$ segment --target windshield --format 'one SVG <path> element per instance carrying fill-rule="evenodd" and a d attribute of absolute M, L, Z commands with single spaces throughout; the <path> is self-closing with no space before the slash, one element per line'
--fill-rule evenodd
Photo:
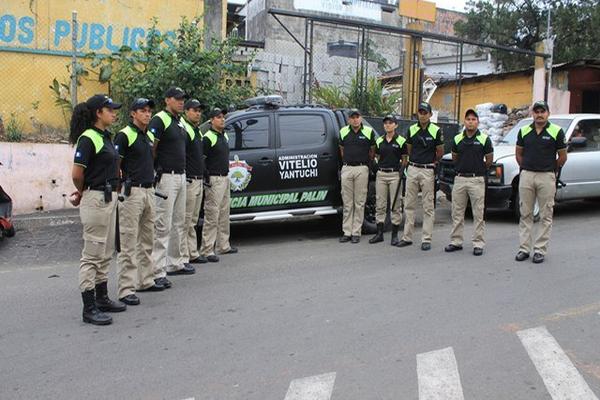
<path fill-rule="evenodd" d="M 527 118 L 520 121 L 497 143 L 500 144 L 516 145 L 517 137 L 518 132 L 523 126 L 531 124 L 533 122 L 532 118 Z M 555 118 L 549 118 L 550 122 L 559 125 L 563 130 L 566 133 L 569 127 L 573 120 L 569 118 L 563 118 L 559 119 Z"/>

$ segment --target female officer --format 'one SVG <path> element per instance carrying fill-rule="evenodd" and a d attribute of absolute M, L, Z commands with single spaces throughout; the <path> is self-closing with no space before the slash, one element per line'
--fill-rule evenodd
<path fill-rule="evenodd" d="M 113 145 L 108 127 L 115 122 L 116 117 L 115 110 L 122 106 L 105 95 L 94 95 L 85 102 L 77 105 L 74 109 L 70 124 L 70 143 L 77 144 L 72 171 L 72 178 L 77 191 L 71 194 L 70 201 L 75 206 L 80 205 L 80 217 L 82 222 L 84 245 L 80 262 L 79 283 L 83 301 L 83 322 L 99 325 L 109 325 L 113 318 L 103 312 L 118 312 L 126 310 L 126 305 L 109 300 L 107 288 L 108 271 L 111 259 L 114 252 L 117 196 L 114 192 L 117 188 L 118 180 L 118 154 Z"/>

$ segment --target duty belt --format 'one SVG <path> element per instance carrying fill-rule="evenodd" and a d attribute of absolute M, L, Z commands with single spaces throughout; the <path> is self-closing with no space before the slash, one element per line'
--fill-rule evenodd
<path fill-rule="evenodd" d="M 188 176 L 190 175 L 186 176 L 187 179 L 194 180 L 202 180 L 203 178 L 203 176 Z"/>
<path fill-rule="evenodd" d="M 219 176 L 223 177 L 228 176 L 228 173 L 209 173 L 210 176 Z"/>
<path fill-rule="evenodd" d="M 483 177 L 484 175 L 485 174 L 473 173 L 457 173 L 456 176 L 463 177 Z"/>
<path fill-rule="evenodd" d="M 435 165 L 433 164 L 422 164 L 411 162 L 409 162 L 409 165 L 412 166 L 419 168 L 428 169 L 435 169 Z"/>
<path fill-rule="evenodd" d="M 347 162 L 342 165 L 349 166 L 368 166 L 368 163 L 354 162 Z"/>
<path fill-rule="evenodd" d="M 131 185 L 132 187 L 145 188 L 149 188 L 153 187 L 153 183 L 132 183 Z"/>
<path fill-rule="evenodd" d="M 399 170 L 399 168 L 380 168 L 377 170 L 384 172 L 398 172 Z"/>

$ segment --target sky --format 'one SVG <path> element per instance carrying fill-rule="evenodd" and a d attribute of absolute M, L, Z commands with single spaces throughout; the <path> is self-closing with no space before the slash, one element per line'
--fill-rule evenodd
<path fill-rule="evenodd" d="M 436 3 L 437 7 L 453 10 L 460 11 L 464 11 L 466 2 L 466 0 L 432 0 Z"/>

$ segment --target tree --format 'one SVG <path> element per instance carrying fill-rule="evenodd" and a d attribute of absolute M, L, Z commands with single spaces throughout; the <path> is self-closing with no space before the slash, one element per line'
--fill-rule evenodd
<path fill-rule="evenodd" d="M 551 9 L 552 25 L 553 33 L 556 37 L 554 49 L 554 61 L 558 63 L 584 58 L 596 58 L 600 53 L 600 33 L 596 28 L 600 20 L 600 0 L 472 0 L 467 3 L 468 12 L 465 20 L 456 22 L 454 27 L 457 35 L 470 39 L 529 50 L 535 50 L 535 44 L 546 38 L 548 9 Z M 493 56 L 505 71 L 520 69 L 532 66 L 534 61 L 531 57 L 503 51 L 492 51 Z"/>

